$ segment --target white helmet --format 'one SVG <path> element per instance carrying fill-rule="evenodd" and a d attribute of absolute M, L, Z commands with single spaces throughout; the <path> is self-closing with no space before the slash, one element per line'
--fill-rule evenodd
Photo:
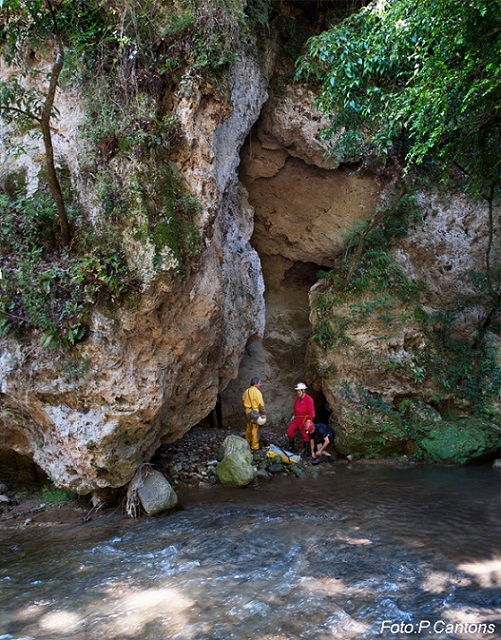
<path fill-rule="evenodd" d="M 307 386 L 303 383 L 301 382 L 297 384 L 296 385 L 294 388 L 296 390 L 303 390 L 307 389 Z"/>
<path fill-rule="evenodd" d="M 264 425 L 266 422 L 266 416 L 264 415 L 260 415 L 257 419 L 257 424 L 260 426 Z"/>

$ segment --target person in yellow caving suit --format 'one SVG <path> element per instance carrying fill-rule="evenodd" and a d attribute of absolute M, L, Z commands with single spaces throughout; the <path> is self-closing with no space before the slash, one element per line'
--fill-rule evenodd
<path fill-rule="evenodd" d="M 242 400 L 247 420 L 245 438 L 253 451 L 259 451 L 259 423 L 251 421 L 250 414 L 252 410 L 257 411 L 260 415 L 265 415 L 265 408 L 263 396 L 260 390 L 262 382 L 258 376 L 253 376 L 250 382 L 250 385 L 244 392 L 242 396 Z"/>

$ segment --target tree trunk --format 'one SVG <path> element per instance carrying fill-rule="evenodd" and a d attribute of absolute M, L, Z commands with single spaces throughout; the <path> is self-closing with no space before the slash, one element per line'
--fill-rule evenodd
<path fill-rule="evenodd" d="M 486 253 L 486 274 L 489 293 L 494 293 L 493 289 L 491 265 L 491 254 L 493 241 L 494 229 L 493 205 L 496 186 L 493 182 L 487 196 L 484 196 L 488 205 L 488 218 L 489 222 L 488 231 L 488 241 Z"/>
<path fill-rule="evenodd" d="M 50 125 L 50 121 L 59 77 L 63 67 L 64 59 L 64 49 L 61 39 L 56 34 L 55 38 L 57 46 L 57 50 L 56 59 L 51 69 L 49 88 L 41 115 L 41 125 L 46 155 L 46 161 L 48 173 L 48 179 L 51 192 L 56 203 L 61 230 L 62 238 L 64 244 L 69 245 L 71 237 L 67 214 L 62 194 L 60 183 L 57 174 L 54 161 L 54 153 Z"/>

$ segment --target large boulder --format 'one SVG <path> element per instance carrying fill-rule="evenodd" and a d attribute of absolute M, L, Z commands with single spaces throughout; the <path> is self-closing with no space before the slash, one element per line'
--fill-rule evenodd
<path fill-rule="evenodd" d="M 393 410 L 387 405 L 367 407 L 343 407 L 340 414 L 339 425 L 336 429 L 336 448 L 339 453 L 356 457 L 377 458 L 407 456 L 430 463 L 455 464 L 463 464 L 494 455 L 501 445 L 501 422 L 493 418 L 489 419 L 473 416 L 444 420 L 437 411 L 421 402 L 416 402 L 417 409 L 411 404 L 405 412 Z"/>
<path fill-rule="evenodd" d="M 423 425 L 418 432 L 418 444 L 416 454 L 419 458 L 427 462 L 464 464 L 496 453 L 501 445 L 501 423 L 477 417 L 459 418 L 455 421 L 445 421 L 440 424 Z"/>
<path fill-rule="evenodd" d="M 148 515 L 152 516 L 164 511 L 174 509 L 178 503 L 178 497 L 174 490 L 166 478 L 159 471 L 151 470 L 143 479 L 137 489 L 137 494 L 142 506 Z"/>
<path fill-rule="evenodd" d="M 249 445 L 246 440 L 238 436 L 229 435 L 223 443 L 223 456 L 216 469 L 216 473 L 219 480 L 224 486 L 239 487 L 246 486 L 252 482 L 256 475 L 256 471 L 252 465 L 252 454 Z"/>
<path fill-rule="evenodd" d="M 501 264 L 500 215 L 493 218 L 487 204 L 456 193 L 432 189 L 417 194 L 414 215 L 408 218 L 405 234 L 384 243 L 380 237 L 372 258 L 357 271 L 348 288 L 344 276 L 337 272 L 317 283 L 310 291 L 312 335 L 309 345 L 310 377 L 322 391 L 332 412 L 331 420 L 338 422 L 336 445 L 342 453 L 372 457 L 409 455 L 427 461 L 463 464 L 493 454 L 498 446 L 496 423 L 501 407 L 497 382 L 499 374 L 499 337 L 495 331 L 499 318 L 495 296 L 495 269 Z M 492 287 L 484 286 L 489 279 L 485 273 L 486 255 L 489 255 Z"/>
<path fill-rule="evenodd" d="M 129 482 L 140 464 L 151 457 L 162 443 L 174 442 L 211 412 L 220 393 L 235 376 L 248 342 L 263 335 L 265 321 L 264 288 L 259 257 L 250 244 L 254 215 L 238 182 L 239 151 L 266 98 L 266 82 L 255 60 L 243 56 L 231 69 L 224 98 L 189 75 L 183 82 L 183 90 L 173 96 L 172 110 L 184 134 L 183 142 L 171 159 L 187 189 L 201 204 L 192 226 L 202 244 L 199 256 L 180 274 L 179 265 L 167 254 L 158 262 L 149 236 L 139 237 L 140 229 L 149 228 L 148 206 L 154 206 L 155 193 L 146 204 L 129 202 L 130 229 L 123 229 L 123 247 L 138 282 L 138 295 L 119 308 L 111 304 L 90 310 L 87 337 L 69 353 L 42 346 L 40 334 L 0 337 L 0 459 L 3 450 L 30 457 L 56 484 L 84 495 L 105 487 L 121 487 Z M 92 220 L 105 216 L 90 175 L 81 175 L 81 159 L 87 151 L 81 137 L 84 118 L 83 102 L 62 90 L 57 93 L 57 109 L 72 116 L 58 123 L 59 136 L 54 137 L 56 161 L 69 169 L 72 182 Z M 146 163 L 118 155 L 110 160 L 107 168 L 120 184 L 148 184 Z M 29 189 L 36 189 L 43 167 L 38 146 L 36 155 L 24 154 L 18 164 L 26 168 Z M 19 171 L 18 165 L 4 170 Z"/>
<path fill-rule="evenodd" d="M 248 442 L 242 437 L 233 434 L 226 437 L 223 442 L 220 449 L 219 458 L 222 459 L 231 454 L 237 454 L 249 464 L 252 462 L 252 453 Z"/>

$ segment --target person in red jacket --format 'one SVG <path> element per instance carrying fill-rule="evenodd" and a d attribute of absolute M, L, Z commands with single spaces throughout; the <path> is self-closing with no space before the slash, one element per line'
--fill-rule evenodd
<path fill-rule="evenodd" d="M 288 446 L 289 450 L 294 451 L 295 447 L 295 436 L 298 429 L 302 438 L 304 447 L 302 455 L 307 458 L 310 454 L 309 436 L 305 431 L 305 426 L 307 422 L 313 422 L 315 412 L 314 401 L 306 392 L 307 387 L 304 383 L 300 382 L 295 387 L 297 394 L 293 410 L 293 415 L 287 430 Z"/>

